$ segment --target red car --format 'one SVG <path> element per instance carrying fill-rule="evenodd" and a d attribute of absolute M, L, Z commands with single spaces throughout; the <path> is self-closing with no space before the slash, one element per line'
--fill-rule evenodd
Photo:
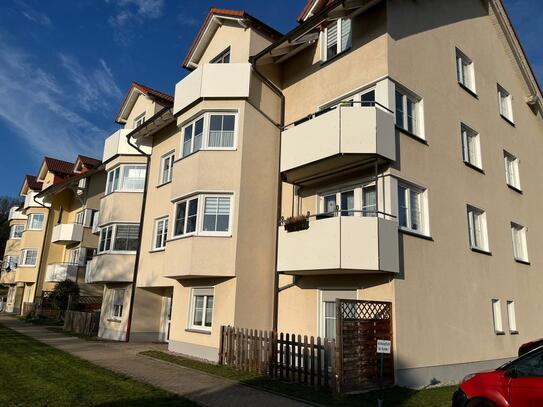
<path fill-rule="evenodd" d="M 526 353 L 520 357 L 504 365 L 493 371 L 483 372 L 469 375 L 464 378 L 458 390 L 453 394 L 452 407 L 529 407 L 543 406 L 543 345 Z"/>
<path fill-rule="evenodd" d="M 519 357 L 528 352 L 538 347 L 543 346 L 543 338 L 541 339 L 536 340 L 526 343 L 519 347 L 518 354 Z"/>

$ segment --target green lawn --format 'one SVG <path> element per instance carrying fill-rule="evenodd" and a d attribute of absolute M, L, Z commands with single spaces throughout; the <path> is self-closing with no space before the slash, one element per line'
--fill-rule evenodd
<path fill-rule="evenodd" d="M 49 346 L 0 325 L 0 406 L 129 406 L 196 406 L 196 404 L 151 386 L 112 372 Z"/>
<path fill-rule="evenodd" d="M 305 386 L 280 381 L 248 372 L 241 372 L 226 366 L 221 366 L 209 364 L 158 351 L 146 351 L 141 354 L 180 365 L 186 367 L 202 371 L 210 374 L 228 378 L 257 388 L 287 395 L 317 403 L 323 405 L 337 407 L 373 407 L 377 406 L 378 392 L 373 392 L 350 396 L 338 396 L 326 391 L 316 391 Z M 449 407 L 451 403 L 451 397 L 457 386 L 451 386 L 422 390 L 414 390 L 397 387 L 385 390 L 384 397 L 384 406 L 405 407 Z"/>

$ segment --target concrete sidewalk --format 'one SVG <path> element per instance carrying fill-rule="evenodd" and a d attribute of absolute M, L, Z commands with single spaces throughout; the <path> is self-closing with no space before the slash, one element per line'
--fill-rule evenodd
<path fill-rule="evenodd" d="M 271 407 L 277 406 L 292 407 L 308 407 L 305 403 L 256 389 L 219 377 L 208 375 L 201 372 L 139 355 L 139 352 L 152 349 L 166 351 L 166 345 L 143 343 L 123 343 L 92 341 L 87 341 L 53 332 L 44 327 L 25 323 L 5 314 L 0 314 L 0 324 L 54 347 L 89 361 L 95 364 L 126 375 L 189 399 L 203 406 L 214 407 L 242 407 L 246 406 Z"/>

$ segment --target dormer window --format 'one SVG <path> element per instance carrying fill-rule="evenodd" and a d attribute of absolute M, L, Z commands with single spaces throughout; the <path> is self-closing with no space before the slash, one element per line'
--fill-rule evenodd
<path fill-rule="evenodd" d="M 230 63 L 230 55 L 231 57 L 230 47 L 227 48 L 227 49 L 222 52 L 217 56 L 210 61 L 211 63 L 222 64 Z"/>
<path fill-rule="evenodd" d="M 322 48 L 321 53 L 323 62 L 327 61 L 333 58 L 337 55 L 351 48 L 352 42 L 351 20 L 347 18 L 341 18 L 329 24 L 325 29 L 322 36 Z"/>
<path fill-rule="evenodd" d="M 138 116 L 134 119 L 134 128 L 137 128 L 142 125 L 145 121 L 145 111 L 144 113 Z"/>

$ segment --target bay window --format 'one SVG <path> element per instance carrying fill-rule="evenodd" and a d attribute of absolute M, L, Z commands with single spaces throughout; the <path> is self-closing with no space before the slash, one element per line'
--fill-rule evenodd
<path fill-rule="evenodd" d="M 21 239 L 24 231 L 25 227 L 23 224 L 15 224 L 17 225 L 13 225 L 10 230 L 10 239 Z"/>
<path fill-rule="evenodd" d="M 183 158 L 200 150 L 233 149 L 235 146 L 236 122 L 237 116 L 235 113 L 207 112 L 184 126 L 182 130 L 183 137 L 182 148 L 181 148 Z"/>
<path fill-rule="evenodd" d="M 175 213 L 173 237 L 177 237 L 195 234 L 229 235 L 231 227 L 230 223 L 231 217 L 231 202 L 232 196 L 228 194 L 217 195 L 213 194 L 202 194 L 177 202 L 175 208 Z"/>
<path fill-rule="evenodd" d="M 142 192 L 144 189 L 146 173 L 146 166 L 139 164 L 123 164 L 108 172 L 106 190 L 106 194 L 118 191 L 123 192 Z"/>
<path fill-rule="evenodd" d="M 27 223 L 27 229 L 30 230 L 42 230 L 43 228 L 44 218 L 44 214 L 35 213 L 29 215 Z"/>
<path fill-rule="evenodd" d="M 131 224 L 114 224 L 101 228 L 98 249 L 98 253 L 113 252 L 134 252 L 137 250 L 139 242 L 139 225 Z"/>

